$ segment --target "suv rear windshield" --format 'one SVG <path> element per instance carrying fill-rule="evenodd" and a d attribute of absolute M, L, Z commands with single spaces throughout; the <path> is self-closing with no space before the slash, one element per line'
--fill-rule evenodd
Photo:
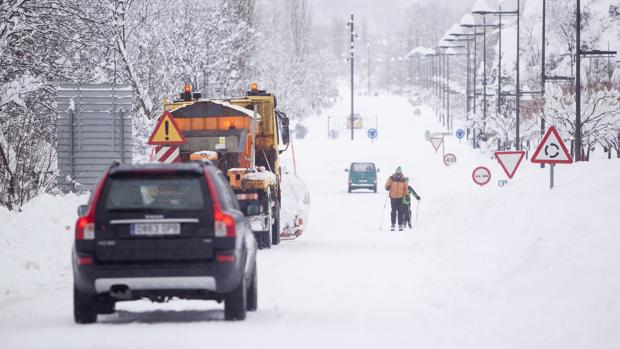
<path fill-rule="evenodd" d="M 374 164 L 370 163 L 355 163 L 351 165 L 351 171 L 354 172 L 373 172 L 375 171 L 375 167 Z"/>
<path fill-rule="evenodd" d="M 152 178 L 146 177 L 121 177 L 119 178 L 111 178 L 107 186 L 108 193 L 105 205 L 106 210 L 150 210 L 154 209 L 175 210 L 201 210 L 205 208 L 205 195 L 203 194 L 202 177 L 174 177 L 166 178 L 156 177 Z"/>

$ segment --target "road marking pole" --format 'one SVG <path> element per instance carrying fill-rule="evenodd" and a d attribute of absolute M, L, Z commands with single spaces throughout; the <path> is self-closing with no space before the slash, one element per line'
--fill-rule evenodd
<path fill-rule="evenodd" d="M 550 189 L 553 189 L 554 185 L 554 170 L 555 164 L 550 164 Z"/>

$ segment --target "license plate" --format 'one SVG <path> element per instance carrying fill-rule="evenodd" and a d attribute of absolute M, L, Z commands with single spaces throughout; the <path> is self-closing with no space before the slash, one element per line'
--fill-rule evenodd
<path fill-rule="evenodd" d="M 363 179 L 358 181 L 361 183 L 365 183 L 368 181 L 364 179 Z"/>
<path fill-rule="evenodd" d="M 139 224 L 131 224 L 131 236 L 155 236 L 176 235 L 180 234 L 180 223 L 143 223 Z"/>

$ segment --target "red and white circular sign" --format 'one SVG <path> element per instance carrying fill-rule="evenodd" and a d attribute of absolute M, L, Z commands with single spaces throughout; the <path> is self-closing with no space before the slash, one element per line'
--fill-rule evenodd
<path fill-rule="evenodd" d="M 491 181 L 491 173 L 489 169 L 483 166 L 478 167 L 473 170 L 472 174 L 472 178 L 475 183 L 481 186 L 483 186 L 487 184 Z"/>
<path fill-rule="evenodd" d="M 444 164 L 448 167 L 452 165 L 456 164 L 457 160 L 456 156 L 454 154 L 450 153 L 446 154 L 445 153 L 443 160 Z"/>

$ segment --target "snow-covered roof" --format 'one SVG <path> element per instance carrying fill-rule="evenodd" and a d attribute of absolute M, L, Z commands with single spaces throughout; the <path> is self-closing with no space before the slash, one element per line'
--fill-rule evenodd
<path fill-rule="evenodd" d="M 416 47 L 408 53 L 406 57 L 408 58 L 412 57 L 416 55 L 422 55 L 422 56 L 426 55 L 430 55 L 434 54 L 434 50 L 429 48 L 421 47 Z"/>
<path fill-rule="evenodd" d="M 488 4 L 485 0 L 479 0 L 473 5 L 472 10 L 472 12 L 484 12 L 493 11 L 493 10 Z"/>
<path fill-rule="evenodd" d="M 463 16 L 460 21 L 460 26 L 465 27 L 471 27 L 475 25 L 475 19 L 473 15 L 468 13 Z"/>
<path fill-rule="evenodd" d="M 458 34 L 462 34 L 463 32 L 463 30 L 460 24 L 456 23 L 452 25 L 448 31 L 448 34 L 451 35 Z"/>
<path fill-rule="evenodd" d="M 254 111 L 249 109 L 245 108 L 232 104 L 227 101 L 215 100 L 209 100 L 209 102 L 216 104 L 222 105 L 222 106 L 233 109 L 237 111 L 250 117 L 254 117 Z M 260 120 L 261 118 L 260 114 L 257 111 L 256 116 L 257 114 L 257 119 Z"/>

